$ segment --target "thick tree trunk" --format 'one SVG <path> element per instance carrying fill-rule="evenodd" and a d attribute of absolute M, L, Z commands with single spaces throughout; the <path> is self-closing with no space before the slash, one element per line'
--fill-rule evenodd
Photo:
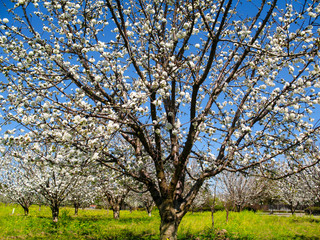
<path fill-rule="evenodd" d="M 163 240 L 176 240 L 177 238 L 177 232 L 181 219 L 178 218 L 174 208 L 170 206 L 171 205 L 167 203 L 163 203 L 159 210 L 160 215 L 161 219 L 160 232 L 160 239 Z"/>
<path fill-rule="evenodd" d="M 20 198 L 19 200 L 18 198 L 18 203 L 24 210 L 24 214 L 27 216 L 29 213 L 29 208 L 31 204 L 31 201 L 27 198 Z"/>
<path fill-rule="evenodd" d="M 113 214 L 113 218 L 115 219 L 119 219 L 120 217 L 120 206 L 118 205 L 114 206 L 112 206 Z"/>
<path fill-rule="evenodd" d="M 241 206 L 237 204 L 235 205 L 236 207 L 236 212 L 241 212 Z"/>
<path fill-rule="evenodd" d="M 51 207 L 53 222 L 58 222 L 59 212 L 59 206 L 56 204 L 49 206 Z"/>
<path fill-rule="evenodd" d="M 24 210 L 24 214 L 27 216 L 29 213 L 29 208 L 24 206 L 23 208 Z"/>

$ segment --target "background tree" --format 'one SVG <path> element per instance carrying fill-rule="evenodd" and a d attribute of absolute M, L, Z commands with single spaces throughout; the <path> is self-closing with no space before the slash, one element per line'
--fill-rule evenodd
<path fill-rule="evenodd" d="M 11 148 L 8 165 L 10 165 L 8 169 L 14 178 L 15 179 L 21 179 L 19 182 L 19 187 L 24 189 L 28 196 L 33 192 L 42 196 L 45 201 L 51 208 L 53 221 L 58 221 L 59 209 L 62 203 L 74 189 L 74 188 L 78 183 L 79 173 L 86 170 L 85 167 L 82 153 L 67 147 L 63 147 L 55 144 L 42 144 L 36 143 L 34 144 L 22 145 L 22 147 Z M 13 178 L 3 178 L 8 179 L 11 183 Z"/>
<path fill-rule="evenodd" d="M 149 217 L 153 216 L 152 215 L 152 210 L 155 205 L 154 200 L 153 201 L 152 197 L 149 192 L 147 192 L 143 194 L 141 198 L 142 198 L 142 202 L 147 212 Z"/>
<path fill-rule="evenodd" d="M 10 121 L 20 122 L 30 131 L 37 131 L 42 139 L 76 146 L 111 168 L 145 184 L 159 209 L 161 220 L 160 231 L 161 239 L 175 239 L 179 223 L 188 210 L 205 180 L 217 175 L 225 169 L 232 172 L 243 171 L 259 166 L 261 174 L 274 177 L 273 163 L 283 159 L 286 154 L 300 160 L 317 139 L 319 127 L 312 110 L 319 108 L 319 42 L 318 21 L 320 9 L 318 1 L 235 1 L 231 0 L 207 1 L 203 0 L 171 1 L 156 0 L 68 1 L 52 1 L 21 1 L 16 4 L 9 18 L 2 18 L 0 48 L 0 69 L 7 79 L 2 82 L 4 116 Z M 201 171 L 192 176 L 192 187 L 184 190 L 188 163 L 195 161 Z M 125 153 L 121 154 L 112 142 L 116 135 L 126 147 Z M 305 162 L 298 160 L 293 171 L 298 171 L 305 166 Z M 318 156 L 311 165 L 318 161 Z"/>
<path fill-rule="evenodd" d="M 5 198 L 7 202 L 19 204 L 24 210 L 25 215 L 29 215 L 29 208 L 31 204 L 35 202 L 36 198 L 36 193 L 33 188 L 33 177 L 29 169 L 24 166 L 20 161 L 16 161 L 13 156 L 10 156 L 7 152 L 7 155 L 3 157 L 7 161 L 4 161 L 4 165 L 2 165 L 0 169 L 1 186 L 1 195 Z"/>
<path fill-rule="evenodd" d="M 248 207 L 259 200 L 261 197 L 262 192 L 265 190 L 264 181 L 260 181 L 257 177 L 249 176 L 245 176 L 240 173 L 232 173 L 228 172 L 223 174 L 219 177 L 218 181 L 219 190 L 223 196 L 225 202 L 227 202 L 234 211 L 243 211 L 244 207 Z"/>
<path fill-rule="evenodd" d="M 135 189 L 131 188 L 131 190 L 126 199 L 125 202 L 129 207 L 131 212 L 132 209 L 138 209 L 138 207 L 144 207 L 149 217 L 153 216 L 152 215 L 152 210 L 154 206 L 155 205 L 151 195 L 150 194 L 147 190 L 142 191 L 141 188 L 139 192 L 137 189 Z"/>
<path fill-rule="evenodd" d="M 310 204 L 306 204 L 312 199 L 312 195 L 307 189 L 306 182 L 302 179 L 300 174 L 295 174 L 283 179 L 278 180 L 277 184 L 279 189 L 278 193 L 279 193 L 280 200 L 282 201 L 289 206 L 292 215 L 293 214 L 294 214 L 296 210 L 299 206 L 306 206 Z"/>
<path fill-rule="evenodd" d="M 311 202 L 315 203 L 319 203 L 320 201 L 320 168 L 319 163 L 311 168 L 306 169 L 305 171 L 301 172 L 300 176 L 302 179 L 304 183 L 305 189 L 304 188 L 305 193 L 311 197 L 313 201 Z"/>
<path fill-rule="evenodd" d="M 128 195 L 130 191 L 129 182 L 132 179 L 129 179 L 124 175 L 118 173 L 109 169 L 103 169 L 103 167 L 95 168 L 95 176 L 97 180 L 96 185 L 100 195 L 108 200 L 110 206 L 113 211 L 113 219 L 120 219 L 120 209 L 124 206 L 125 200 Z"/>
<path fill-rule="evenodd" d="M 78 180 L 77 178 L 77 183 L 73 188 L 72 192 L 68 195 L 67 201 L 72 203 L 74 207 L 75 211 L 75 215 L 78 215 L 78 211 L 80 207 L 84 208 L 94 203 L 98 194 L 98 189 L 95 185 L 94 183 L 95 181 L 93 176 L 88 175 L 88 173 L 82 174 L 84 173 L 79 173 Z"/>

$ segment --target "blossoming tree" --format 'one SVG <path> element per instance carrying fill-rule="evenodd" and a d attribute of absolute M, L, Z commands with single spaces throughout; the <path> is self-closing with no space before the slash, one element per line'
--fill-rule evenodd
<path fill-rule="evenodd" d="M 259 201 L 259 200 L 263 194 L 262 194 L 266 188 L 265 181 L 262 181 L 256 177 L 250 176 L 245 176 L 240 173 L 233 174 L 235 173 L 225 173 L 221 174 L 221 175 L 217 181 L 221 194 L 225 203 L 229 203 L 225 206 L 236 211 L 242 211 L 244 207 L 248 207 L 253 204 Z"/>
<path fill-rule="evenodd" d="M 89 206 L 94 203 L 96 199 L 98 194 L 98 190 L 94 183 L 94 177 L 87 174 L 79 173 L 78 176 L 77 183 L 73 188 L 73 190 L 69 193 L 67 198 L 67 202 L 69 202 L 74 206 L 75 214 L 76 215 L 78 215 L 79 207 L 84 208 Z"/>
<path fill-rule="evenodd" d="M 1 190 L 0 194 L 1 194 L 3 198 L 12 203 L 18 203 L 24 210 L 25 215 L 29 215 L 29 209 L 30 205 L 34 203 L 36 199 L 36 192 L 34 191 L 32 182 L 33 180 L 28 169 L 24 168 L 23 164 L 19 161 L 15 161 L 12 156 L 8 154 L 2 157 L 2 163 L 0 166 Z"/>
<path fill-rule="evenodd" d="M 5 184 L 10 198 L 16 197 L 18 202 L 24 209 L 27 215 L 30 203 L 30 199 L 35 199 L 35 194 L 42 196 L 46 204 L 50 206 L 52 213 L 53 221 L 58 221 L 59 209 L 62 203 L 66 200 L 79 184 L 80 173 L 86 171 L 83 159 L 81 152 L 51 144 L 40 144 L 36 143 L 21 147 L 17 147 L 9 152 L 7 152 L 6 158 L 7 160 L 5 169 L 1 169 L 5 174 L 2 180 Z M 13 195 L 13 189 L 17 193 Z"/>
<path fill-rule="evenodd" d="M 300 174 L 300 176 L 304 182 L 305 185 L 307 186 L 305 190 L 310 197 L 311 195 L 313 202 L 313 203 L 320 202 L 320 168 L 319 163 L 311 168 L 309 168 L 305 171 Z"/>
<path fill-rule="evenodd" d="M 270 0 L 247 1 L 219 0 L 215 1 L 195 0 L 180 1 L 176 0 L 107 0 L 53 1 L 23 0 L 17 2 L 7 18 L 1 19 L 0 58 L 0 68 L 5 77 L 1 84 L 3 93 L 2 103 L 7 120 L 18 122 L 31 132 L 37 129 L 41 138 L 72 145 L 92 154 L 92 158 L 144 184 L 152 196 L 159 210 L 161 218 L 160 233 L 162 239 L 175 239 L 179 223 L 188 210 L 205 180 L 225 170 L 242 173 L 256 166 L 264 176 L 273 175 L 274 163 L 285 158 L 296 172 L 305 166 L 304 161 L 293 162 L 284 155 L 302 156 L 316 139 L 319 129 L 312 109 L 319 108 L 319 32 L 318 28 L 320 8 L 318 1 L 301 1 L 297 2 Z M 191 160 L 196 162 L 200 171 L 187 177 L 192 181 L 192 187 L 184 189 L 188 165 Z M 119 152 L 113 141 L 114 136 L 121 139 L 125 147 L 123 152 Z"/>
<path fill-rule="evenodd" d="M 293 215 L 299 206 L 306 206 L 310 205 L 307 203 L 311 202 L 312 196 L 308 190 L 307 186 L 304 180 L 297 174 L 283 179 L 280 179 L 277 183 L 279 189 L 278 193 L 279 193 L 280 200 L 282 201 L 290 207 L 291 214 Z"/>
<path fill-rule="evenodd" d="M 96 183 L 95 181 L 96 188 L 99 193 L 103 198 L 107 198 L 109 204 L 113 212 L 113 219 L 120 219 L 120 212 L 121 208 L 124 204 L 127 196 L 130 191 L 129 185 L 131 181 L 127 179 L 128 177 L 122 174 L 117 172 L 110 169 L 104 170 L 101 167 L 96 169 L 98 171 L 94 174 L 96 179 Z"/>

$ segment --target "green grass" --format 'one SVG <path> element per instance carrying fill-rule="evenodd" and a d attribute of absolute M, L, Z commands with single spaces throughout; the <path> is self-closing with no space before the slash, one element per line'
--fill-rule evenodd
<path fill-rule="evenodd" d="M 60 211 L 60 218 L 58 223 L 53 223 L 51 219 L 51 213 L 49 207 L 42 207 L 40 212 L 37 206 L 30 207 L 30 216 L 25 216 L 21 207 L 14 205 L 5 206 L 0 203 L 0 239 L 50 239 L 54 240 L 71 239 L 159 239 L 159 227 L 160 221 L 158 213 L 154 212 L 152 217 L 148 217 L 146 212 L 142 211 L 121 211 L 120 220 L 113 220 L 111 210 L 109 213 L 105 210 L 79 210 L 79 216 L 74 216 L 72 208 L 62 208 Z M 250 212 L 235 213 L 231 212 L 229 218 L 229 223 L 225 222 L 225 212 L 219 212 L 215 213 L 215 231 L 210 230 L 211 224 L 211 217 L 210 212 L 187 214 L 182 221 L 178 233 L 178 239 L 238 239 L 305 239 L 320 240 L 320 219 L 312 217 L 291 217 L 260 215 Z M 12 216 L 12 208 L 15 208 L 15 212 Z"/>

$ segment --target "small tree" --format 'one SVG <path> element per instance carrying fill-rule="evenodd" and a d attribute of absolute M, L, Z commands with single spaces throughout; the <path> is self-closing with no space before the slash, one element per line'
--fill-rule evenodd
<path fill-rule="evenodd" d="M 21 162 L 19 158 L 17 159 L 14 157 L 15 155 L 13 150 L 7 152 L 5 156 L 2 157 L 2 162 L 4 163 L 0 167 L 0 176 L 2 183 L 1 195 L 9 201 L 15 203 L 19 204 L 24 210 L 25 215 L 29 215 L 29 208 L 31 204 L 35 202 L 36 197 L 36 193 L 33 188 L 33 177 L 30 170 Z"/>
<path fill-rule="evenodd" d="M 144 193 L 141 198 L 142 198 L 142 202 L 146 210 L 149 217 L 153 216 L 152 215 L 152 210 L 155 205 L 154 201 L 151 195 L 147 192 L 148 193 Z"/>
<path fill-rule="evenodd" d="M 71 202 L 74 207 L 75 213 L 75 215 L 78 215 L 78 211 L 80 207 L 84 207 L 94 203 L 95 200 L 98 194 L 98 189 L 96 185 L 95 187 L 94 181 L 94 177 L 87 174 L 79 173 L 78 180 L 77 178 L 77 183 L 74 187 L 72 191 L 68 196 L 67 201 Z"/>
<path fill-rule="evenodd" d="M 112 171 L 109 169 L 102 169 L 102 167 L 98 168 L 98 167 L 94 170 L 96 175 L 95 176 L 97 180 L 96 185 L 100 195 L 103 197 L 107 198 L 108 202 L 113 210 L 113 219 L 120 219 L 120 212 L 121 208 L 124 204 L 127 196 L 130 191 L 130 187 L 128 186 L 129 182 L 126 176 L 120 175 L 116 172 Z M 109 174 L 104 174 L 107 172 Z"/>
<path fill-rule="evenodd" d="M 74 188 L 78 183 L 79 173 L 85 169 L 83 163 L 83 154 L 77 154 L 78 152 L 71 149 L 54 144 L 42 144 L 36 143 L 22 146 L 22 147 L 11 148 L 10 155 L 11 164 L 9 170 L 14 177 L 20 179 L 19 184 L 22 188 L 28 185 L 27 192 L 35 192 L 41 195 L 45 201 L 51 208 L 53 221 L 57 223 L 59 214 L 59 208 L 63 202 L 74 189 Z M 78 162 L 78 167 L 76 168 L 69 164 L 72 163 Z M 28 212 L 27 208 L 30 204 L 24 206 L 25 211 Z"/>
<path fill-rule="evenodd" d="M 308 190 L 306 192 L 307 188 L 306 184 L 303 180 L 299 175 L 301 174 L 295 174 L 297 175 L 292 175 L 286 178 L 282 179 L 277 182 L 279 190 L 279 194 L 280 200 L 284 202 L 285 204 L 289 205 L 292 216 L 293 215 L 298 207 L 303 205 L 310 201 L 311 196 Z"/>
<path fill-rule="evenodd" d="M 303 182 L 304 182 L 305 190 L 304 188 L 305 194 L 307 194 L 312 198 L 310 199 L 312 203 L 320 202 L 320 168 L 319 164 L 312 167 L 305 170 L 306 171 L 301 172 L 300 176 Z M 307 192 L 306 190 L 307 188 Z"/>
<path fill-rule="evenodd" d="M 218 184 L 224 200 L 225 204 L 228 208 L 228 210 L 232 209 L 235 211 L 242 211 L 244 207 L 248 206 L 252 204 L 257 201 L 260 197 L 265 188 L 264 187 L 264 182 L 255 177 L 245 176 L 239 173 L 238 174 L 228 173 L 223 173 L 219 179 Z"/>

